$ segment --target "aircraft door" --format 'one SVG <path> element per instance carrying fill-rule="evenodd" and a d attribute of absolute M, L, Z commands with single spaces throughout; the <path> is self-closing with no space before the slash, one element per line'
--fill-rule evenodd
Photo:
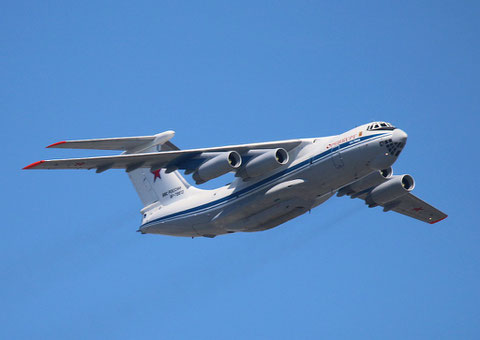
<path fill-rule="evenodd" d="M 342 156 L 340 150 L 340 145 L 337 146 L 332 149 L 332 160 L 334 165 L 336 169 L 340 169 L 343 168 L 344 164 Z"/>

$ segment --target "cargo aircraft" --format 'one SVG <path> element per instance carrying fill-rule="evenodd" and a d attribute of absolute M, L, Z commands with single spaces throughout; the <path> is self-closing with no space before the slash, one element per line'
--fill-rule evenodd
<path fill-rule="evenodd" d="M 444 219 L 448 216 L 410 193 L 416 185 L 411 175 L 393 175 L 391 167 L 406 144 L 407 133 L 387 122 L 372 122 L 334 136 L 183 150 L 178 149 L 171 141 L 175 131 L 168 131 L 151 136 L 94 139 L 62 141 L 47 147 L 53 148 L 112 150 L 123 150 L 121 155 L 38 161 L 23 169 L 95 169 L 97 173 L 112 169 L 124 169 L 128 174 L 144 206 L 141 210 L 142 223 L 138 231 L 144 234 L 158 234 L 191 237 L 213 237 L 227 233 L 260 231 L 270 229 L 298 216 L 323 203 L 335 194 L 363 200 L 370 208 L 380 206 L 386 211 L 393 211 L 432 224 Z M 235 173 L 235 179 L 229 184 L 213 190 L 202 189 L 188 183 L 178 170 L 183 170 L 186 175 L 191 174 L 197 185 L 231 172 Z"/>

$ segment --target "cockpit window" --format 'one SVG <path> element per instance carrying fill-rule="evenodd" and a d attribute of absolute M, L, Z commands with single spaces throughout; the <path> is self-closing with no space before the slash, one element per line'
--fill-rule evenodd
<path fill-rule="evenodd" d="M 368 131 L 377 130 L 394 130 L 395 128 L 392 124 L 385 122 L 374 122 L 370 124 L 369 124 L 367 128 Z"/>

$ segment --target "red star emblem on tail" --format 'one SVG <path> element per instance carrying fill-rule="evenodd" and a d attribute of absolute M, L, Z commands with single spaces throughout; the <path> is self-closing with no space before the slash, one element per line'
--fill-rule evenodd
<path fill-rule="evenodd" d="M 151 171 L 151 172 L 154 176 L 154 183 L 158 177 L 159 180 L 160 179 L 161 179 L 160 173 L 161 169 L 159 169 L 155 171 Z"/>

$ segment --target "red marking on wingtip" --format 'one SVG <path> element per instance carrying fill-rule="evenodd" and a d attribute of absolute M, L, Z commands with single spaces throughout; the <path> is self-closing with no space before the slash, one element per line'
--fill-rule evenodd
<path fill-rule="evenodd" d="M 447 218 L 448 216 L 448 215 L 436 221 L 430 222 L 430 224 L 434 224 L 439 222 Z"/>
<path fill-rule="evenodd" d="M 46 147 L 47 148 L 55 147 L 55 146 L 66 143 L 66 141 L 59 141 L 61 142 L 54 143 Z"/>
<path fill-rule="evenodd" d="M 39 165 L 45 162 L 44 160 L 40 160 L 42 161 L 38 161 L 31 164 L 23 168 L 23 170 L 30 169 Z"/>

